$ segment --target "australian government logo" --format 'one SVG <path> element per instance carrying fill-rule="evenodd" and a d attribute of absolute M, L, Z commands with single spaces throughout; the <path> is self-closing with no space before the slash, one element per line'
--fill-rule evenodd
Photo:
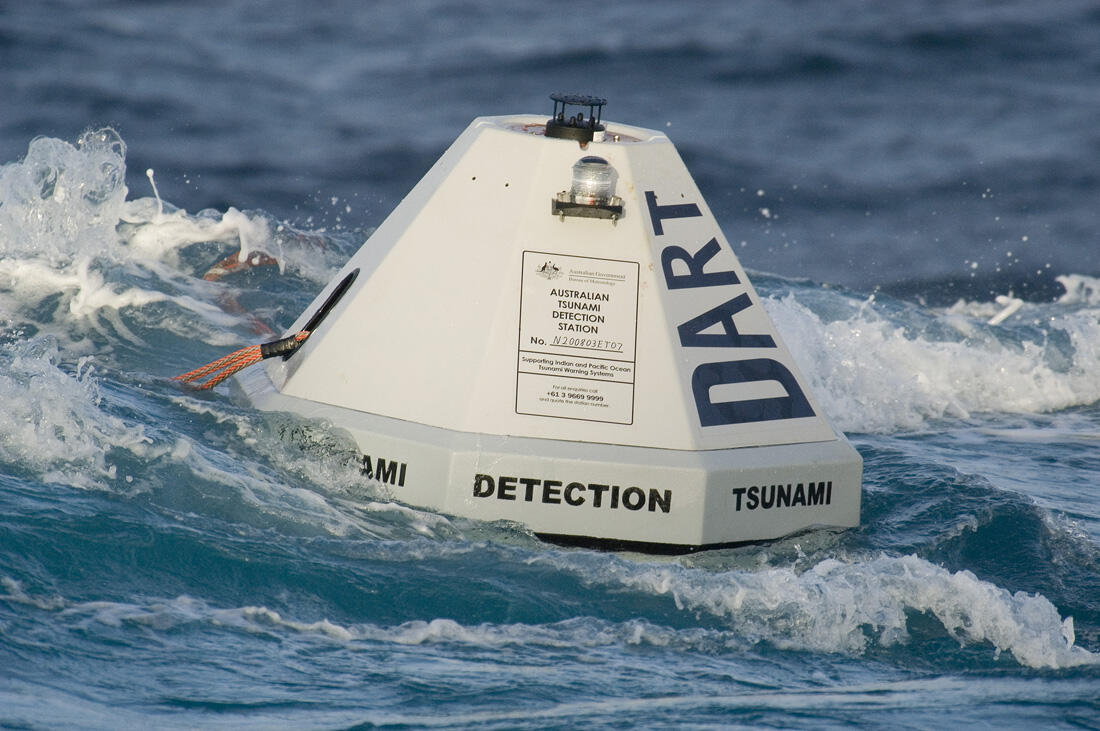
<path fill-rule="evenodd" d="M 547 260 L 536 268 L 536 274 L 548 280 L 552 280 L 560 278 L 562 275 L 561 269 L 551 260 Z"/>

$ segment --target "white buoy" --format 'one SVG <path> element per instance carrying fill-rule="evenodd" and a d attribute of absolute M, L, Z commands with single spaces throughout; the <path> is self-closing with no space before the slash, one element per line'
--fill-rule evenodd
<path fill-rule="evenodd" d="M 523 115 L 476 118 L 288 331 L 312 333 L 296 352 L 236 377 L 247 398 L 258 407 L 323 418 L 348 431 L 360 447 L 363 477 L 381 484 L 400 502 L 478 519 L 518 521 L 551 541 L 673 552 L 775 538 L 815 527 L 851 527 L 859 524 L 862 460 L 846 439 L 829 425 L 672 143 L 663 133 L 601 120 L 602 98 L 556 95 L 553 118 Z"/>

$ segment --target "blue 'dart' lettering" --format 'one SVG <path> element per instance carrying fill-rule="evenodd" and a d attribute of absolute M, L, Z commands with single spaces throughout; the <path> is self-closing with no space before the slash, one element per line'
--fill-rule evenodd
<path fill-rule="evenodd" d="M 679 325 L 678 329 L 681 345 L 685 347 L 742 347 L 775 348 L 774 338 L 766 334 L 740 334 L 732 317 L 753 305 L 750 298 L 745 292 L 736 297 Z M 702 332 L 715 324 L 721 324 L 725 334 Z"/>
<path fill-rule="evenodd" d="M 784 365 L 772 359 L 758 358 L 738 361 L 727 361 L 701 364 L 694 371 L 692 377 L 692 390 L 702 426 L 707 426 L 789 419 L 813 416 L 814 412 L 794 376 Z M 760 398 L 714 403 L 710 397 L 710 388 L 722 384 L 737 384 L 763 381 L 776 381 L 786 390 L 787 396 Z"/>
<path fill-rule="evenodd" d="M 720 250 L 720 246 L 716 238 L 711 238 L 694 256 L 680 246 L 668 246 L 663 249 L 661 255 L 662 266 L 667 288 L 674 289 L 739 284 L 740 282 L 734 271 L 704 272 L 703 268 Z M 673 272 L 673 261 L 683 261 L 688 269 L 688 274 L 678 275 Z"/>
<path fill-rule="evenodd" d="M 697 217 L 703 215 L 697 205 L 693 203 L 683 204 L 657 205 L 656 196 L 653 191 L 646 191 L 645 195 L 651 217 L 651 221 L 655 235 L 663 235 L 662 221 L 667 218 L 674 218 Z"/>
<path fill-rule="evenodd" d="M 741 360 L 725 359 L 698 364 L 692 373 L 691 388 L 701 426 L 706 427 L 812 417 L 815 413 L 795 377 L 785 365 L 772 358 L 757 357 Z M 708 309 L 678 325 L 677 331 L 682 348 L 736 348 L 773 349 L 777 347 L 773 338 L 765 333 L 742 333 L 735 319 L 740 313 L 757 306 L 747 292 L 740 292 L 723 303 Z M 740 279 L 733 270 L 704 270 L 721 249 L 716 237 L 712 237 L 694 253 L 680 245 L 668 245 L 661 250 L 661 264 L 666 286 L 670 291 L 706 287 L 740 285 Z M 645 191 L 654 236 L 664 236 L 664 220 L 699 217 L 703 215 L 696 203 L 658 204 L 655 191 Z M 772 381 L 782 387 L 786 395 L 761 398 L 747 398 L 715 402 L 712 398 L 712 389 L 717 386 Z M 676 273 L 676 263 L 681 264 L 686 273 Z M 719 325 L 722 332 L 709 331 Z"/>

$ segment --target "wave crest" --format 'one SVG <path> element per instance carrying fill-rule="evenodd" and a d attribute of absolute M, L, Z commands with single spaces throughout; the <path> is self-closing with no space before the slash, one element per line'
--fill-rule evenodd
<path fill-rule="evenodd" d="M 1100 398 L 1100 382 L 1093 376 L 1100 368 L 1100 321 L 1095 311 L 1062 305 L 1017 304 L 1007 318 L 990 325 L 1005 309 L 960 304 L 946 310 L 934 310 L 871 298 L 861 301 L 847 295 L 831 295 L 811 289 L 799 289 L 765 298 L 764 304 L 829 417 L 845 432 L 877 433 L 924 428 L 930 422 L 945 418 L 967 418 L 978 412 L 1039 413 L 1094 403 Z"/>

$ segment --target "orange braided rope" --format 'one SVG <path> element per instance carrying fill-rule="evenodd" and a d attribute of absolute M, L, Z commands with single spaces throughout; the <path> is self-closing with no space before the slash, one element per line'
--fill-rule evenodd
<path fill-rule="evenodd" d="M 212 388 L 239 371 L 263 359 L 280 355 L 288 355 L 296 350 L 309 335 L 308 331 L 303 330 L 292 336 L 268 343 L 253 345 L 238 350 L 201 367 L 172 378 L 183 382 L 198 390 L 206 390 Z M 199 384 L 195 381 L 211 374 L 209 379 Z"/>

